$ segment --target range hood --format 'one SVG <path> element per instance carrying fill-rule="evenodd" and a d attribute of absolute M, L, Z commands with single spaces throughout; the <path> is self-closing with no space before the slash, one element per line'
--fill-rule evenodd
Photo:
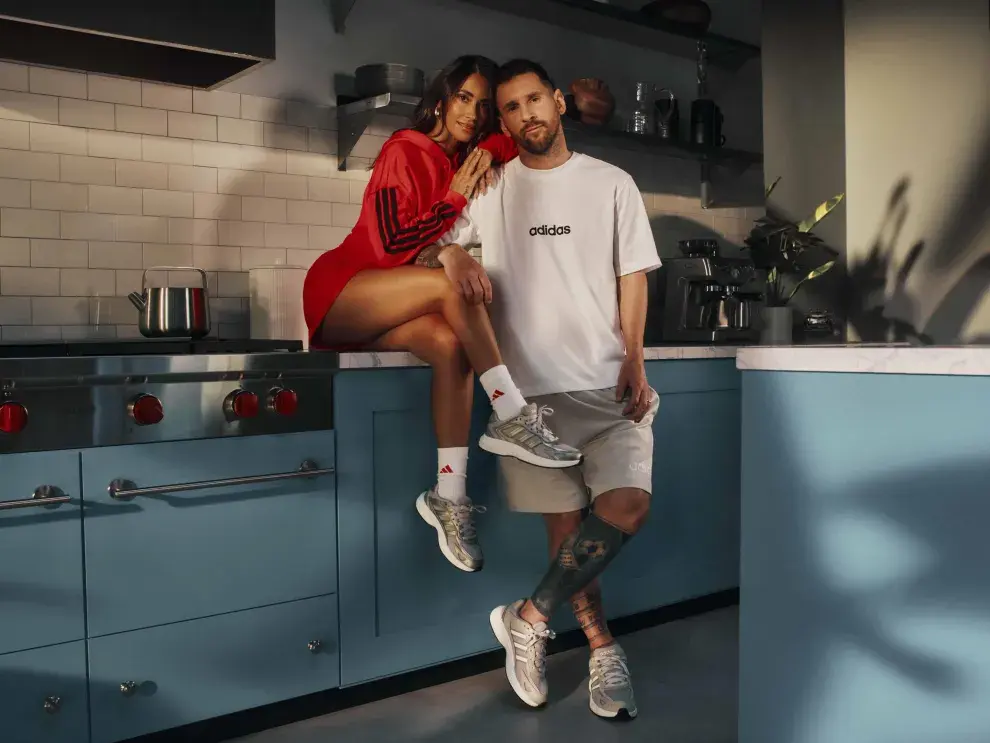
<path fill-rule="evenodd" d="M 222 84 L 275 58 L 275 0 L 98 0 L 0 0 L 0 58 L 10 61 L 208 89 Z"/>

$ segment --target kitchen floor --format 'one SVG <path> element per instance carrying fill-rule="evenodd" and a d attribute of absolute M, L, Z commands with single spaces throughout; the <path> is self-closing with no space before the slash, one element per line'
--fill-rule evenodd
<path fill-rule="evenodd" d="M 421 743 L 550 743 L 577 740 L 606 742 L 729 743 L 736 742 L 737 692 L 738 607 L 731 607 L 624 636 L 619 640 L 629 656 L 640 715 L 630 722 L 609 722 L 595 717 L 587 707 L 587 649 L 559 653 L 548 660 L 550 699 L 548 707 L 536 711 L 523 705 L 510 690 L 502 669 L 357 707 L 240 739 L 240 743 L 300 743 L 406 741 Z"/>

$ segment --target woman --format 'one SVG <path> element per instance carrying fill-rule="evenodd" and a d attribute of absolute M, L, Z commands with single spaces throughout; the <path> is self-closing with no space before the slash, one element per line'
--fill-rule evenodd
<path fill-rule="evenodd" d="M 357 225 L 339 247 L 322 255 L 309 270 L 304 284 L 304 310 L 313 348 L 409 351 L 432 366 L 432 407 L 439 459 L 437 484 L 417 498 L 417 511 L 437 531 L 440 550 L 459 569 L 474 572 L 484 565 L 472 519 L 474 508 L 464 489 L 475 370 L 495 409 L 481 446 L 487 450 L 510 455 L 541 466 L 562 467 L 580 463 L 580 453 L 560 443 L 543 423 L 541 411 L 526 403 L 503 364 L 485 304 L 491 301 L 491 288 L 484 270 L 464 249 L 455 245 L 440 249 L 435 242 L 449 230 L 473 194 L 484 187 L 493 161 L 501 163 L 517 154 L 512 140 L 497 132 L 492 102 L 496 64 L 484 57 L 467 56 L 456 59 L 436 77 L 425 93 L 410 128 L 398 131 L 384 144 L 367 187 Z"/>

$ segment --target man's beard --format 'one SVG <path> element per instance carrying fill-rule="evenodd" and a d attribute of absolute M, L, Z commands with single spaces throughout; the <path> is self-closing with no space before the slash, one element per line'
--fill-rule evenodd
<path fill-rule="evenodd" d="M 556 142 L 560 132 L 560 122 L 558 118 L 553 124 L 540 120 L 528 123 L 527 127 L 537 125 L 543 127 L 532 132 L 522 131 L 515 139 L 518 146 L 533 155 L 543 155 L 550 151 Z M 530 134 L 536 134 L 540 139 L 531 139 Z"/>

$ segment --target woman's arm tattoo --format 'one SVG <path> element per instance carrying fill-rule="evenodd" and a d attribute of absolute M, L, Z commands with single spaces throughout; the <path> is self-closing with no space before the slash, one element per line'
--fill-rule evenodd
<path fill-rule="evenodd" d="M 447 246 L 431 245 L 422 249 L 415 259 L 415 264 L 429 268 L 441 268 L 443 267 L 439 260 L 439 254 Z"/>

